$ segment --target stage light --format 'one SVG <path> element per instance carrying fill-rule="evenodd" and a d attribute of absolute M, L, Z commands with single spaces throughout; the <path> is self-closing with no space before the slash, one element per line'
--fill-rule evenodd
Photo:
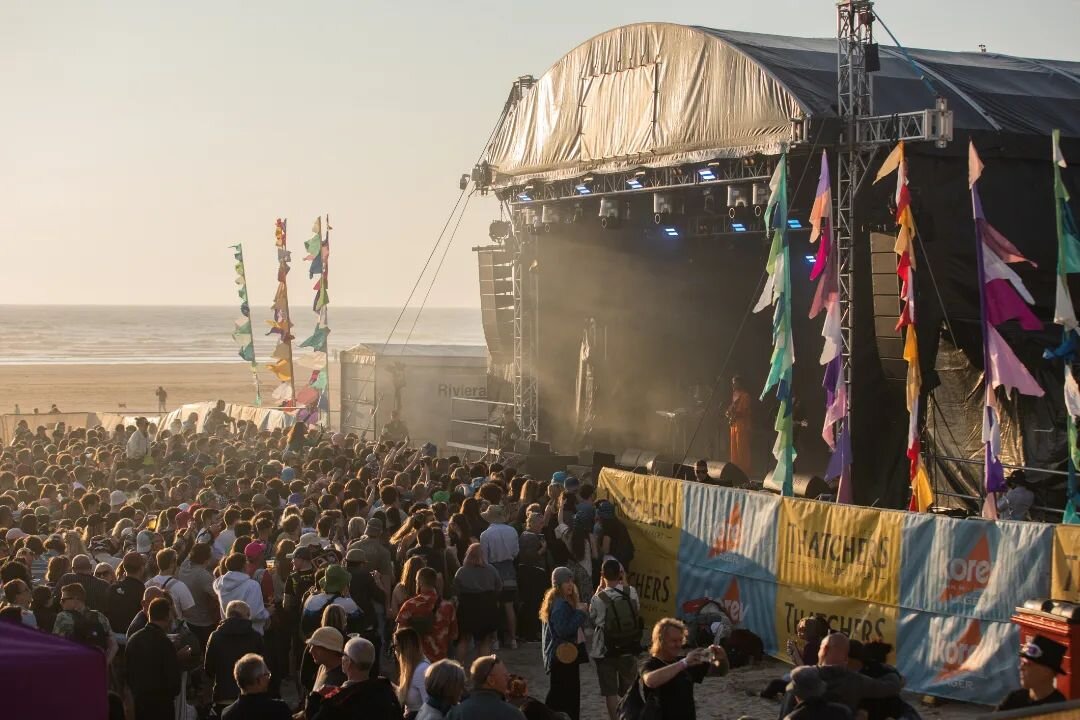
<path fill-rule="evenodd" d="M 802 229 L 802 224 L 800 220 L 793 218 L 789 218 L 787 224 L 790 229 Z"/>
<path fill-rule="evenodd" d="M 625 182 L 630 189 L 641 189 L 643 186 L 643 181 L 646 175 L 645 171 L 637 171 L 634 175 Z"/>
<path fill-rule="evenodd" d="M 669 193 L 653 193 L 654 224 L 659 225 L 663 224 L 675 213 L 675 207 L 674 196 Z"/>
<path fill-rule="evenodd" d="M 504 241 L 510 237 L 512 230 L 511 224 L 506 221 L 497 220 L 492 222 L 489 227 L 489 236 L 492 241 L 496 242 L 500 242 Z"/>
<path fill-rule="evenodd" d="M 662 228 L 663 232 L 669 237 L 678 237 L 679 235 L 678 229 L 672 226 L 667 226 Z"/>
<path fill-rule="evenodd" d="M 806 254 L 804 257 L 805 262 L 811 265 L 816 263 L 816 256 L 812 254 Z"/>
<path fill-rule="evenodd" d="M 704 181 L 714 181 L 718 178 L 713 171 L 709 168 L 703 168 L 698 170 L 699 177 Z"/>
<path fill-rule="evenodd" d="M 600 209 L 599 214 L 601 225 L 604 229 L 609 229 L 618 227 L 620 223 L 620 215 L 617 201 L 613 198 L 603 196 L 600 200 Z"/>
<path fill-rule="evenodd" d="M 587 185 L 583 184 L 579 184 L 574 187 L 578 195 L 588 195 L 592 193 L 591 189 Z"/>
<path fill-rule="evenodd" d="M 518 199 L 523 202 L 532 202 L 533 200 L 532 193 L 534 189 L 534 185 L 526 185 L 517 195 Z"/>
<path fill-rule="evenodd" d="M 738 222 L 731 222 L 731 228 L 733 232 L 746 232 L 747 229 L 744 223 Z"/>
<path fill-rule="evenodd" d="M 751 194 L 751 190 L 749 186 L 735 185 L 729 185 L 727 188 L 727 205 L 729 208 L 736 207 L 744 207 L 750 205 L 752 199 Z"/>
<path fill-rule="evenodd" d="M 770 189 L 768 184 L 763 182 L 757 182 L 752 184 L 752 204 L 754 205 L 767 206 L 771 194 Z"/>

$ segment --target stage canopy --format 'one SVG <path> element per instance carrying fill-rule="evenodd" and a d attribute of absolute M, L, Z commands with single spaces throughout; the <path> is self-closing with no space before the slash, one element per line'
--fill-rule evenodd
<path fill-rule="evenodd" d="M 485 157 L 494 170 L 496 188 L 532 179 L 557 180 L 589 172 L 612 172 L 633 167 L 661 167 L 757 153 L 775 155 L 790 137 L 792 119 L 825 120 L 836 118 L 837 41 L 833 38 L 798 38 L 661 23 L 644 23 L 614 28 L 587 41 L 556 62 L 508 112 Z M 880 46 L 881 70 L 871 75 L 875 114 L 883 115 L 932 108 L 936 98 L 920 76 L 925 76 L 953 109 L 955 129 L 1046 136 L 1056 127 L 1067 137 L 1080 137 L 1080 62 L 1021 58 L 992 53 L 909 50 L 910 62 L 897 48 Z"/>
<path fill-rule="evenodd" d="M 108 713 L 107 692 L 107 672 L 104 654 L 100 651 L 54 635 L 9 622 L 0 622 L 0 674 L 7 689 L 4 699 L 4 718 L 84 718 L 88 720 L 106 720 Z"/>

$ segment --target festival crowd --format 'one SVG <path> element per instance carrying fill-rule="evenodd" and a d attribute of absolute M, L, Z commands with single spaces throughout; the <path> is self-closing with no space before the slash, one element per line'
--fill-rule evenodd
<path fill-rule="evenodd" d="M 724 675 L 740 655 L 730 623 L 715 623 L 704 633 L 666 617 L 647 630 L 642 624 L 638 594 L 626 578 L 636 550 L 611 501 L 597 499 L 593 479 L 557 472 L 549 479 L 534 478 L 490 456 L 474 462 L 439 454 L 431 444 L 413 448 L 400 418 L 377 442 L 298 423 L 287 430 L 264 430 L 226 416 L 221 404 L 200 421 L 194 417 L 160 430 L 141 417 L 132 428 L 19 427 L 10 445 L 0 448 L 0 619 L 25 627 L 18 632 L 47 632 L 98 650 L 108 669 L 110 716 L 137 720 L 356 719 L 373 720 L 581 720 L 581 666 L 594 663 L 597 688 L 611 720 L 695 720 L 694 687 L 708 676 Z M 809 617 L 788 649 L 797 668 L 761 694 L 783 697 L 778 717 L 798 720 L 918 717 L 898 696 L 904 681 L 876 649 L 862 646 Z M 1038 637 L 1021 651 L 1021 689 L 1004 700 L 1010 708 L 1062 699 L 1052 683 L 1062 647 Z M 543 700 L 530 695 L 527 683 L 496 652 L 534 642 L 551 685 Z"/>

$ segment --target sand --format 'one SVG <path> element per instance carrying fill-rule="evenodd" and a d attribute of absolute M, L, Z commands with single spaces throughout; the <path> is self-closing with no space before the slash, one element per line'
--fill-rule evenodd
<path fill-rule="evenodd" d="M 63 412 L 157 412 L 156 388 L 160 385 L 168 392 L 167 405 L 169 409 L 186 403 L 221 399 L 231 402 L 254 403 L 254 389 L 249 366 L 238 362 L 214 364 L 64 365 L 0 365 L 0 413 L 12 413 L 17 403 L 23 413 L 31 413 L 35 407 L 45 413 L 54 402 Z M 278 382 L 269 370 L 261 370 L 260 377 L 263 395 L 267 400 Z M 331 408 L 337 408 L 339 369 L 334 363 L 331 368 L 330 394 Z M 298 369 L 297 376 L 306 376 L 308 372 Z"/>

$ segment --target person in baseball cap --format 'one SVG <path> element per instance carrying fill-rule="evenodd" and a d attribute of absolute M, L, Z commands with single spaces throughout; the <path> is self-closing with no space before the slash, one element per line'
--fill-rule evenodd
<path fill-rule="evenodd" d="M 109 500 L 110 507 L 114 509 L 118 508 L 126 504 L 128 499 L 124 491 L 120 490 L 115 490 L 110 493 Z"/>
<path fill-rule="evenodd" d="M 997 706 L 997 711 L 1025 708 L 1063 702 L 1067 699 L 1055 686 L 1055 679 L 1058 674 L 1066 674 L 1061 664 L 1067 651 L 1066 646 L 1042 635 L 1035 635 L 1028 642 L 1021 644 L 1019 670 L 1021 688 L 1007 695 Z"/>

